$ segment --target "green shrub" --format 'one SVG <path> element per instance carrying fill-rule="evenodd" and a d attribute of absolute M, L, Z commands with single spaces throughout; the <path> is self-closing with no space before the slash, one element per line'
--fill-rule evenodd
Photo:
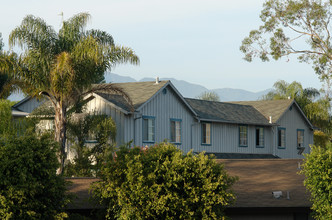
<path fill-rule="evenodd" d="M 314 145 L 317 146 L 326 146 L 328 144 L 329 140 L 329 136 L 325 133 L 322 131 L 314 131 Z"/>
<path fill-rule="evenodd" d="M 311 153 L 305 155 L 305 163 L 303 164 L 301 173 L 305 174 L 306 178 L 304 182 L 305 186 L 309 190 L 311 194 L 312 208 L 314 211 L 314 215 L 315 219 L 332 219 L 332 145 L 328 144 L 326 147 L 312 146 Z"/>
<path fill-rule="evenodd" d="M 60 219 L 67 215 L 62 211 L 64 206 L 68 201 L 68 197 L 65 193 L 66 189 L 64 178 L 56 175 L 56 170 L 58 166 L 58 161 L 56 156 L 57 148 L 57 144 L 48 137 L 42 136 L 40 139 L 32 135 L 17 137 L 13 136 L 1 139 L 0 140 L 0 219 Z"/>
<path fill-rule="evenodd" d="M 142 148 L 136 147 L 131 149 L 123 147 L 118 150 L 114 156 L 107 161 L 102 170 L 101 181 L 94 185 L 95 198 L 108 209 L 106 218 L 110 219 L 114 218 L 121 219 L 221 219 L 224 215 L 224 208 L 234 200 L 234 196 L 230 188 L 237 178 L 228 176 L 221 164 L 217 164 L 214 160 L 202 154 L 194 155 L 191 152 L 186 155 L 174 146 L 168 143 L 163 143 L 149 148 Z"/>

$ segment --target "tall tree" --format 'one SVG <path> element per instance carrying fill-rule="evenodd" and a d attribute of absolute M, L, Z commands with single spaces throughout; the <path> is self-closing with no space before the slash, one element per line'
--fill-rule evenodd
<path fill-rule="evenodd" d="M 130 62 L 132 64 L 139 64 L 139 59 L 132 49 L 125 47 L 115 45 L 113 38 L 110 34 L 100 30 L 85 30 L 87 23 L 91 16 L 87 13 L 80 13 L 63 22 L 61 27 L 58 33 L 42 19 L 29 15 L 25 17 L 20 25 L 12 31 L 9 37 L 9 46 L 20 46 L 24 51 L 17 59 L 14 66 L 8 60 L 8 66 L 14 68 L 12 69 L 14 79 L 25 83 L 24 91 L 32 96 L 45 95 L 51 102 L 55 111 L 55 140 L 61 144 L 61 172 L 63 169 L 65 154 L 67 109 L 78 101 L 85 95 L 92 91 L 103 90 L 111 91 L 124 94 L 120 89 L 111 84 L 106 84 L 98 86 L 91 86 L 101 80 L 106 70 L 111 68 L 120 63 Z"/>
<path fill-rule="evenodd" d="M 8 70 L 10 70 L 7 65 L 8 65 L 8 60 L 15 60 L 17 54 L 13 53 L 8 53 L 2 50 L 4 45 L 2 41 L 2 36 L 0 32 L 0 99 L 5 99 L 13 92 L 18 90 L 21 83 L 16 81 L 9 75 Z"/>
<path fill-rule="evenodd" d="M 263 23 L 257 30 L 252 30 L 249 35 L 242 42 L 240 49 L 245 55 L 245 60 L 252 61 L 253 57 L 258 57 L 263 61 L 269 61 L 271 58 L 277 60 L 283 57 L 296 54 L 300 62 L 312 63 L 315 71 L 321 80 L 328 80 L 332 75 L 332 63 L 331 30 L 330 20 L 332 16 L 332 1 L 322 0 L 267 0 L 263 5 L 260 17 Z"/>

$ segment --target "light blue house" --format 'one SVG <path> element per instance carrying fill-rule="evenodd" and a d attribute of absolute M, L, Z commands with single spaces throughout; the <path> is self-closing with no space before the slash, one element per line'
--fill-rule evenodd
<path fill-rule="evenodd" d="M 115 83 L 114 85 L 122 89 L 132 101 L 132 106 L 120 95 L 106 93 L 92 93 L 87 98 L 91 99 L 86 105 L 86 113 L 106 114 L 113 118 L 117 126 L 117 143 L 121 144 L 132 141 L 133 145 L 142 146 L 150 146 L 166 140 L 176 145 L 185 152 L 192 150 L 197 153 L 203 151 L 214 154 L 221 158 L 304 158 L 301 154 L 309 152 L 309 145 L 313 143 L 313 127 L 294 100 L 260 101 L 229 103 L 215 102 L 184 98 L 173 85 L 170 81 Z M 29 98 L 14 106 L 18 111 L 31 112 L 39 103 L 35 99 Z"/>

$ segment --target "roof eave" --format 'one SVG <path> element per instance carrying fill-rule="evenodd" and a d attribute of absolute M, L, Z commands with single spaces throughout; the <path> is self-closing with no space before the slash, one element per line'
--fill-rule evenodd
<path fill-rule="evenodd" d="M 250 125 L 263 126 L 267 126 L 271 127 L 277 125 L 273 123 L 257 123 L 247 122 L 233 121 L 221 120 L 215 119 L 199 118 L 200 121 L 209 122 L 225 123 L 230 124 L 235 124 Z"/>

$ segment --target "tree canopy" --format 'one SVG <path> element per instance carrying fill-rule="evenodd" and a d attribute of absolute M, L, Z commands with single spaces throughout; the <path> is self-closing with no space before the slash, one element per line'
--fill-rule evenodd
<path fill-rule="evenodd" d="M 207 91 L 203 92 L 195 98 L 209 101 L 220 101 L 220 98 L 216 92 L 212 91 Z"/>
<path fill-rule="evenodd" d="M 125 147 L 120 148 L 115 154 L 106 161 L 101 173 L 101 180 L 94 185 L 94 195 L 107 210 L 107 219 L 216 219 L 224 219 L 224 208 L 233 202 L 235 197 L 231 188 L 237 178 L 229 176 L 225 170 L 222 164 L 218 164 L 215 160 L 202 153 L 195 155 L 191 152 L 185 155 L 176 147 L 168 143 L 161 143 L 152 147 L 137 147 L 129 149 Z"/>
<path fill-rule="evenodd" d="M 332 219 L 332 162 L 332 146 L 330 142 L 327 146 L 312 146 L 311 153 L 305 155 L 305 163 L 303 164 L 301 173 L 305 174 L 306 178 L 304 182 L 305 186 L 309 190 L 311 194 L 312 208 L 314 211 L 314 215 L 315 219 Z"/>
<path fill-rule="evenodd" d="M 55 140 L 61 143 L 62 166 L 64 164 L 65 154 L 67 110 L 85 95 L 91 91 L 106 90 L 126 95 L 120 89 L 110 84 L 99 86 L 93 86 L 93 84 L 101 81 L 106 70 L 114 67 L 116 64 L 128 62 L 132 64 L 139 64 L 139 59 L 131 48 L 115 45 L 112 35 L 100 30 L 85 30 L 87 23 L 90 19 L 89 13 L 80 13 L 63 22 L 58 33 L 42 19 L 31 15 L 26 16 L 20 25 L 12 31 L 9 37 L 9 46 L 20 46 L 24 51 L 18 56 L 12 55 L 11 59 L 6 59 L 2 68 L 9 72 L 15 81 L 24 83 L 23 91 L 32 96 L 44 95 L 53 105 L 55 112 Z"/>
<path fill-rule="evenodd" d="M 260 17 L 263 23 L 259 28 L 250 32 L 249 36 L 243 40 L 240 49 L 245 55 L 244 59 L 251 62 L 254 57 L 258 57 L 263 61 L 269 61 L 271 58 L 277 60 L 285 56 L 296 55 L 300 62 L 311 63 L 315 71 L 321 80 L 328 80 L 332 75 L 332 54 L 330 29 L 331 29 L 330 21 L 332 14 L 332 1 L 323 0 L 266 0 L 263 6 Z"/>
<path fill-rule="evenodd" d="M 16 57 L 16 54 L 3 51 L 3 47 L 4 45 L 2 41 L 2 36 L 0 32 L 0 99 L 5 99 L 13 92 L 18 90 L 19 88 L 20 83 L 14 80 L 12 76 L 9 75 L 8 71 L 7 62 L 5 61 L 12 60 Z"/>
<path fill-rule="evenodd" d="M 38 138 L 34 135 L 29 134 L 18 137 L 16 136 L 0 137 L 0 219 L 61 219 L 67 215 L 64 212 L 64 207 L 69 201 L 68 193 L 66 195 L 66 186 L 64 178 L 55 174 L 59 164 L 56 155 L 58 144 L 48 137 L 44 136 Z"/>

